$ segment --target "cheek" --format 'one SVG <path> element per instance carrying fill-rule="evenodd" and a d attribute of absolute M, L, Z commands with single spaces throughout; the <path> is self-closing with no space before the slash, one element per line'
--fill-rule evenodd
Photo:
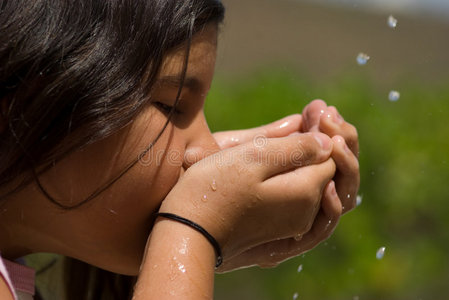
<path fill-rule="evenodd" d="M 109 261 L 115 261 L 119 258 L 122 266 L 120 271 L 127 273 L 138 270 L 148 236 L 151 230 L 153 220 L 152 214 L 157 211 L 163 200 L 177 182 L 182 171 L 182 158 L 184 154 L 182 146 L 171 143 L 171 147 L 165 150 L 160 146 L 146 156 L 146 161 L 139 162 L 122 178 L 111 187 L 96 203 L 96 207 L 89 218 L 95 223 L 89 226 L 91 235 L 97 237 L 96 242 L 101 241 L 102 249 L 111 249 L 111 259 L 107 259 L 106 265 L 109 266 Z M 97 233 L 92 235 L 93 231 Z"/>

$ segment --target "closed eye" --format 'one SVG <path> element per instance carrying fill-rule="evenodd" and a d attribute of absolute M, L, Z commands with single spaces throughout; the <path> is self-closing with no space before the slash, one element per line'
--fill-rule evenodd
<path fill-rule="evenodd" d="M 167 114 L 169 114 L 173 109 L 175 114 L 180 114 L 180 111 L 175 108 L 174 107 L 161 102 L 153 102 L 154 105 L 164 113 Z"/>

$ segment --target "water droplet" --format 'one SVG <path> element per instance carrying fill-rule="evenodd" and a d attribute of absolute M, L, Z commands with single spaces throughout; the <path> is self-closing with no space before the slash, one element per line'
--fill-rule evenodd
<path fill-rule="evenodd" d="M 279 126 L 279 129 L 281 129 L 286 127 L 291 123 L 287 121 L 283 123 Z"/>
<path fill-rule="evenodd" d="M 400 96 L 400 93 L 397 91 L 393 90 L 389 92 L 389 96 L 388 97 L 391 102 L 395 102 L 399 100 Z"/>
<path fill-rule="evenodd" d="M 396 18 L 394 18 L 391 14 L 388 18 L 388 22 L 387 22 L 389 27 L 392 28 L 396 28 L 397 24 L 397 22 L 398 22 Z"/>
<path fill-rule="evenodd" d="M 357 195 L 356 202 L 356 206 L 358 206 L 362 203 L 363 197 L 362 195 Z"/>
<path fill-rule="evenodd" d="M 204 202 L 207 202 L 207 195 L 203 195 L 204 196 L 200 199 Z"/>
<path fill-rule="evenodd" d="M 217 180 L 213 179 L 210 188 L 211 186 L 212 191 L 216 191 L 217 189 L 216 181 Z"/>
<path fill-rule="evenodd" d="M 377 250 L 376 254 L 376 258 L 379 260 L 383 258 L 385 253 L 385 249 L 386 249 L 385 247 L 381 247 Z"/>
<path fill-rule="evenodd" d="M 270 257 L 274 257 L 276 254 L 277 253 L 274 252 L 270 253 Z"/>
<path fill-rule="evenodd" d="M 350 199 L 351 197 L 351 195 L 349 194 L 347 194 L 347 199 Z"/>
<path fill-rule="evenodd" d="M 300 273 L 303 269 L 303 265 L 301 264 L 300 264 L 297 269 L 297 272 Z"/>
<path fill-rule="evenodd" d="M 109 209 L 109 213 L 110 212 L 113 214 L 118 215 L 118 214 L 115 210 L 111 209 Z"/>
<path fill-rule="evenodd" d="M 292 299 L 295 300 L 297 300 L 299 295 L 298 294 L 296 291 L 293 295 Z"/>
<path fill-rule="evenodd" d="M 368 61 L 370 58 L 371 57 L 364 53 L 359 53 L 356 60 L 359 65 L 365 65 Z"/>
<path fill-rule="evenodd" d="M 187 272 L 186 271 L 185 266 L 183 264 L 179 263 L 178 264 L 178 269 L 183 273 Z"/>

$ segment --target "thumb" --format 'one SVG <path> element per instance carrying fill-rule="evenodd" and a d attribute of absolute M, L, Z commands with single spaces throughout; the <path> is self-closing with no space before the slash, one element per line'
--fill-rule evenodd
<path fill-rule="evenodd" d="M 290 134 L 301 130 L 302 122 L 302 117 L 298 114 L 294 114 L 262 126 L 249 129 L 226 131 L 217 132 L 213 134 L 214 138 L 221 149 L 224 149 L 232 147 L 252 141 L 255 137 L 262 136 L 265 138 L 271 138 L 284 137 Z"/>

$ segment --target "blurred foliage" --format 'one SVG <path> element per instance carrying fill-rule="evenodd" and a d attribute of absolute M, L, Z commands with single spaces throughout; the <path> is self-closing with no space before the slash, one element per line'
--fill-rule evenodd
<path fill-rule="evenodd" d="M 307 103 L 316 98 L 324 99 L 330 105 L 335 105 L 346 119 L 358 128 L 360 140 L 361 187 L 362 203 L 358 208 L 344 216 L 333 236 L 310 252 L 285 262 L 275 269 L 250 268 L 216 276 L 216 299 L 291 299 L 296 291 L 301 299 L 448 299 L 449 291 L 449 206 L 446 202 L 449 198 L 449 128 L 447 120 L 449 113 L 449 87 L 444 85 L 424 86 L 412 80 L 405 80 L 394 87 L 402 93 L 399 102 L 388 102 L 388 90 L 373 86 L 368 79 L 358 75 L 341 76 L 333 82 L 324 85 L 311 84 L 296 74 L 289 74 L 270 70 L 246 79 L 230 81 L 220 80 L 215 82 L 206 104 L 206 114 L 212 131 L 252 127 L 267 123 L 293 113 L 299 113 Z M 387 247 L 383 260 L 376 260 L 376 250 L 383 246 Z M 297 267 L 303 264 L 303 272 L 297 273 Z"/>

